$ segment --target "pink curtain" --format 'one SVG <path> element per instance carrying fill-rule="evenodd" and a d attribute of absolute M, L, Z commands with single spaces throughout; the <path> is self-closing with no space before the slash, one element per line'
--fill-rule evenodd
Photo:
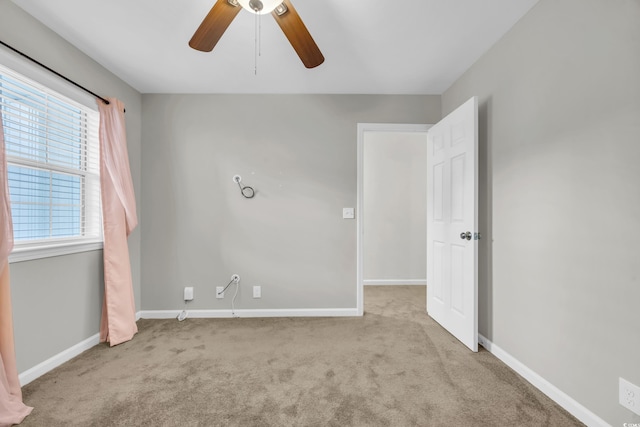
<path fill-rule="evenodd" d="M 22 394 L 17 371 L 15 352 L 12 313 L 8 257 L 13 247 L 13 233 L 7 175 L 7 166 L 1 113 L 0 115 L 0 241 L 0 427 L 9 426 L 20 423 L 33 410 L 22 402 Z"/>
<path fill-rule="evenodd" d="M 135 306 L 127 238 L 137 225 L 135 198 L 129 164 L 126 140 L 124 105 L 118 99 L 110 98 L 108 105 L 98 99 L 100 115 L 100 128 L 99 132 L 101 161 L 100 172 L 104 231 L 104 294 L 100 333 L 100 342 L 108 342 L 112 346 L 131 340 L 138 330 L 135 319 Z"/>

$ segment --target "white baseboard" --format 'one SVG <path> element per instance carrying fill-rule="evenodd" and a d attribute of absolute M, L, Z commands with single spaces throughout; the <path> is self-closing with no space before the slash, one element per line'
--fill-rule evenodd
<path fill-rule="evenodd" d="M 220 310 L 187 310 L 187 317 L 194 318 L 230 318 L 234 317 L 247 318 L 289 317 L 351 317 L 359 315 L 357 308 L 351 309 L 270 309 L 264 310 L 238 309 L 234 311 L 235 317 L 230 309 Z M 163 319 L 176 318 L 182 310 L 144 310 L 139 313 L 142 319 Z"/>
<path fill-rule="evenodd" d="M 401 279 L 396 280 L 394 279 L 380 279 L 378 280 L 363 280 L 363 285 L 368 286 L 380 286 L 380 285 L 384 286 L 395 285 L 426 285 L 426 279 L 409 279 L 411 280 Z"/>
<path fill-rule="evenodd" d="M 99 344 L 99 333 L 98 333 L 65 350 L 18 375 L 21 386 L 28 384 L 34 380 L 50 371 L 96 345 Z"/>
<path fill-rule="evenodd" d="M 592 427 L 611 427 L 609 424 L 565 393 L 511 355 L 499 347 L 483 336 L 479 335 L 478 342 L 487 350 L 519 374 L 554 401 L 586 425 Z"/>

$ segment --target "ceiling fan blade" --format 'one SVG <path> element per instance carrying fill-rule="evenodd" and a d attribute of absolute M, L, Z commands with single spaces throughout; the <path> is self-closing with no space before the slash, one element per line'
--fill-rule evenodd
<path fill-rule="evenodd" d="M 233 5 L 227 0 L 217 0 L 217 1 L 202 22 L 189 42 L 189 46 L 197 50 L 210 53 L 222 36 L 225 31 L 242 8 L 238 5 Z"/>
<path fill-rule="evenodd" d="M 301 60 L 307 68 L 313 68 L 318 66 L 324 62 L 324 57 L 295 9 L 289 0 L 284 0 L 282 4 L 275 9 L 272 14 Z"/>

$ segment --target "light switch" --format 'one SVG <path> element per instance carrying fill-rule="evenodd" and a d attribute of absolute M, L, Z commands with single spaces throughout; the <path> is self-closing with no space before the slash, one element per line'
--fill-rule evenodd
<path fill-rule="evenodd" d="M 343 208 L 343 219 L 354 219 L 355 217 L 354 208 Z"/>

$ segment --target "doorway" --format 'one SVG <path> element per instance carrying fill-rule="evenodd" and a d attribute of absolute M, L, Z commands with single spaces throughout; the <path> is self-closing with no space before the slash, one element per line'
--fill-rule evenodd
<path fill-rule="evenodd" d="M 357 305 L 360 316 L 364 311 L 364 285 L 426 285 L 426 246 L 424 242 L 426 221 L 424 212 L 427 192 L 418 189 L 426 187 L 426 155 L 427 131 L 432 125 L 420 124 L 385 124 L 359 123 L 358 127 L 357 208 Z M 422 149 L 417 149 L 420 144 Z"/>

